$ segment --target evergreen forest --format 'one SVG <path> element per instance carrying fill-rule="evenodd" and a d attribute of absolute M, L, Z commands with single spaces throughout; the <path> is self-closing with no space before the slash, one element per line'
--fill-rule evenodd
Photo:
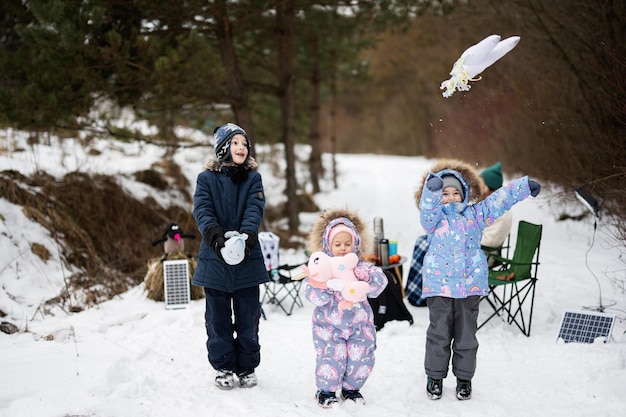
<path fill-rule="evenodd" d="M 585 187 L 602 202 L 603 212 L 619 226 L 622 242 L 626 236 L 626 58 L 626 3 L 622 0 L 417 0 L 413 1 L 285 0 L 3 0 L 0 4 L 0 127 L 28 131 L 34 141 L 43 141 L 48 136 L 75 137 L 79 131 L 162 144 L 171 154 L 188 139 L 176 136 L 176 125 L 200 129 L 210 135 L 214 127 L 230 120 L 242 125 L 257 144 L 281 143 L 285 146 L 287 206 L 285 210 L 290 230 L 297 230 L 303 184 L 298 184 L 295 173 L 295 144 L 311 145 L 309 186 L 319 192 L 322 153 L 375 153 L 461 158 L 482 167 L 500 160 L 507 174 L 526 173 L 561 187 L 560 197 L 572 198 L 572 188 Z M 472 89 L 443 98 L 440 86 L 463 51 L 490 34 L 521 37 L 518 46 L 470 83 Z M 118 128 L 112 123 L 122 109 L 129 109 L 159 129 L 152 137 Z"/>

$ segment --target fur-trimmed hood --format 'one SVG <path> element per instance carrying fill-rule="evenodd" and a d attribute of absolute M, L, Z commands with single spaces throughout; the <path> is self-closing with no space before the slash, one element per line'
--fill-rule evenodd
<path fill-rule="evenodd" d="M 330 249 L 325 241 L 327 240 L 329 230 L 327 230 L 332 221 L 339 218 L 346 218 L 352 223 L 354 231 L 361 239 L 356 252 L 360 259 L 372 254 L 373 248 L 373 234 L 355 211 L 347 208 L 331 208 L 323 211 L 313 226 L 307 238 L 307 250 L 311 253 L 318 251 L 322 251 L 330 255 Z M 347 224 L 350 228 L 352 226 Z"/>
<path fill-rule="evenodd" d="M 218 172 L 222 171 L 222 168 L 228 166 L 236 166 L 232 163 L 225 163 L 216 159 L 212 159 L 207 162 L 203 165 L 203 170 L 206 170 Z M 253 170 L 257 168 L 258 164 L 255 159 L 251 156 L 249 156 L 245 163 L 244 167 L 249 170 Z"/>
<path fill-rule="evenodd" d="M 464 200 L 466 204 L 472 204 L 481 201 L 486 197 L 483 193 L 484 182 L 475 168 L 466 162 L 454 159 L 439 159 L 423 176 L 415 193 L 415 201 L 418 209 L 424 185 L 429 173 L 438 174 L 446 170 L 452 170 L 456 171 L 462 176 L 461 183 L 469 188 L 469 192 L 466 191 Z"/>

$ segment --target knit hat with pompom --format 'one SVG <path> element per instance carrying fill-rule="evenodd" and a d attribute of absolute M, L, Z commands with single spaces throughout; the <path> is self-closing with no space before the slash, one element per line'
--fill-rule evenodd
<path fill-rule="evenodd" d="M 250 141 L 245 131 L 239 126 L 233 123 L 228 123 L 218 127 L 214 130 L 215 152 L 218 159 L 223 162 L 228 162 L 233 161 L 230 152 L 230 146 L 232 138 L 235 134 L 240 134 L 246 137 L 248 152 L 250 152 Z"/>

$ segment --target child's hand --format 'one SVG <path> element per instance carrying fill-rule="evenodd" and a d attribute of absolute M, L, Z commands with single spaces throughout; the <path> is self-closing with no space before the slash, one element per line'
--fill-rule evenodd
<path fill-rule="evenodd" d="M 218 226 L 214 226 L 207 229 L 204 234 L 203 238 L 208 245 L 212 248 L 220 260 L 223 260 L 221 250 L 225 245 L 225 240 L 224 231 L 222 227 Z"/>
<path fill-rule="evenodd" d="M 443 180 L 434 174 L 430 173 L 429 176 L 428 181 L 427 179 L 426 184 L 427 188 L 432 192 L 440 191 L 443 187 Z"/>
<path fill-rule="evenodd" d="M 258 237 L 256 233 L 251 231 L 240 232 L 243 234 L 247 235 L 247 238 L 245 242 L 245 253 L 244 260 L 245 262 L 248 258 L 251 251 L 258 243 Z"/>
<path fill-rule="evenodd" d="M 354 274 L 357 279 L 356 280 L 369 282 L 370 278 L 369 273 L 366 267 L 362 266 L 358 266 L 354 268 Z"/>
<path fill-rule="evenodd" d="M 536 197 L 539 194 L 541 187 L 539 183 L 535 181 L 529 179 L 528 182 L 529 187 L 530 191 L 532 197 Z"/>

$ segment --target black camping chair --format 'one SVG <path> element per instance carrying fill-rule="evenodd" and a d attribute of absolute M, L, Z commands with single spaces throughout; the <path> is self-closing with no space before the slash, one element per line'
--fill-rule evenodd
<path fill-rule="evenodd" d="M 295 306 L 303 307 L 303 303 L 300 294 L 300 289 L 302 285 L 302 272 L 299 268 L 303 265 L 281 265 L 274 269 L 268 272 L 270 276 L 270 282 L 264 283 L 265 291 L 261 301 L 262 303 L 273 304 L 283 310 L 286 315 L 290 316 Z"/>
<path fill-rule="evenodd" d="M 509 259 L 495 255 L 491 255 L 500 263 L 489 270 L 488 282 L 490 293 L 482 298 L 494 311 L 479 325 L 478 330 L 497 315 L 510 324 L 515 324 L 528 338 L 531 329 L 537 273 L 539 262 L 539 256 L 542 226 L 520 220 L 518 227 L 518 233 L 513 257 Z"/>
<path fill-rule="evenodd" d="M 300 295 L 300 290 L 304 276 L 301 270 L 297 269 L 303 264 L 289 265 L 280 265 L 279 258 L 279 247 L 280 237 L 271 232 L 259 232 L 259 241 L 263 254 L 266 268 L 269 275 L 270 281 L 264 284 L 265 291 L 261 300 L 262 309 L 264 303 L 270 304 L 274 304 L 284 311 L 288 316 L 291 315 L 295 306 L 304 307 Z"/>

